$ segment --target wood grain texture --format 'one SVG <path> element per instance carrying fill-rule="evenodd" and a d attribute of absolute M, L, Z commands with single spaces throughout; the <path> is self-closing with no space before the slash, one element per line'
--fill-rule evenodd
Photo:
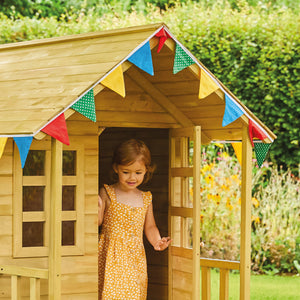
<path fill-rule="evenodd" d="M 111 31 L 111 35 L 106 33 L 90 34 L 70 37 L 58 38 L 20 43 L 13 45 L 0 46 L 0 85 L 2 92 L 0 96 L 1 109 L 0 114 L 0 134 L 32 134 L 76 99 L 136 48 L 140 44 L 152 34 L 161 24 L 151 26 L 140 27 L 135 29 Z M 7 113 L 13 106 L 14 114 Z M 43 112 L 35 104 L 42 105 Z M 22 115 L 23 110 L 27 108 L 27 113 Z M 57 96 L 61 98 L 57 102 Z M 13 126 L 16 122 L 19 126 Z M 15 114 L 15 118 L 10 117 Z"/>

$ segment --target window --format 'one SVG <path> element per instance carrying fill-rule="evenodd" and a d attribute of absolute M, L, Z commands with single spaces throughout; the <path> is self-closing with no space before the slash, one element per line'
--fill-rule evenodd
<path fill-rule="evenodd" d="M 18 150 L 15 145 L 14 166 L 15 171 L 14 182 L 14 257 L 48 256 L 49 234 L 50 199 L 51 145 L 50 140 L 46 141 L 33 141 L 32 145 L 27 158 L 25 166 L 22 171 Z M 62 255 L 79 255 L 83 254 L 84 242 L 84 184 L 83 164 L 84 160 L 83 147 L 79 144 L 65 147 L 63 151 L 62 180 Z"/>

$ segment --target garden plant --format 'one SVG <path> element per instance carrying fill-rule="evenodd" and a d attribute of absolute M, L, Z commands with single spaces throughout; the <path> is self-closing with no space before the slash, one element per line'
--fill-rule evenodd
<path fill-rule="evenodd" d="M 257 273 L 272 274 L 300 274 L 300 180 L 294 176 L 289 170 L 278 169 L 276 165 L 266 162 L 259 168 L 255 158 L 253 159 L 252 206 L 252 270 Z M 202 188 L 201 208 L 202 240 L 203 244 L 201 252 L 202 257 L 232 260 L 239 260 L 240 218 L 240 207 L 241 167 L 233 152 L 230 144 L 213 144 L 207 147 L 203 147 L 202 180 L 201 184 Z"/>

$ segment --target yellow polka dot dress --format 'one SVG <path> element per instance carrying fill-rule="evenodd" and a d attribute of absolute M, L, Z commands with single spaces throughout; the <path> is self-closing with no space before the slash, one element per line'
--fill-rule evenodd
<path fill-rule="evenodd" d="M 144 222 L 147 209 L 152 200 L 152 196 L 150 192 L 142 192 L 143 198 L 143 207 L 134 207 L 118 202 L 117 201 L 115 191 L 112 186 L 104 185 L 105 188 L 111 200 L 110 206 L 105 213 L 99 240 L 99 300 L 135 300 L 146 299 L 147 295 L 147 265 L 143 242 L 143 234 Z"/>

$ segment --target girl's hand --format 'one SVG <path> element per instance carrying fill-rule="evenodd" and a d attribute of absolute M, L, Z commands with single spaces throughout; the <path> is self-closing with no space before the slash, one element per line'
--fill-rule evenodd
<path fill-rule="evenodd" d="M 172 241 L 170 237 L 163 237 L 154 244 L 154 249 L 157 251 L 162 251 L 166 249 L 169 245 L 171 242 Z"/>

